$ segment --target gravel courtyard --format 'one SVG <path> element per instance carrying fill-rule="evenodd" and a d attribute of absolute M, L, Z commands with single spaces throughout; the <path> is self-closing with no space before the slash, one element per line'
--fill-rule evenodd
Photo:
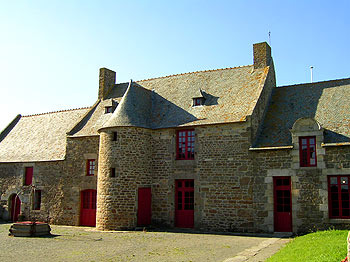
<path fill-rule="evenodd" d="M 51 226 L 53 236 L 33 238 L 15 237 L 8 236 L 8 230 L 11 224 L 0 224 L 0 261 L 114 261 L 205 261 L 264 261 L 258 259 L 259 256 L 252 256 L 258 254 L 262 250 L 266 250 L 273 253 L 282 245 L 286 243 L 289 239 L 284 239 L 260 237 L 250 237 L 225 235 L 164 232 L 145 232 L 139 231 L 117 232 L 103 232 L 97 231 L 92 228 L 83 227 Z M 244 260 L 244 257 L 251 258 L 248 260 Z"/>

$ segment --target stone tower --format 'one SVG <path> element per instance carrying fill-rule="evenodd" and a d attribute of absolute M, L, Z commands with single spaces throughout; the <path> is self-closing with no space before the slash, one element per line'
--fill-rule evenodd
<path fill-rule="evenodd" d="M 151 130 L 148 123 L 150 118 L 151 106 L 151 91 L 145 89 L 131 82 L 117 108 L 105 125 L 99 130 L 100 136 L 99 161 L 98 171 L 96 228 L 100 230 L 112 230 L 129 229 L 134 228 L 137 224 L 137 198 L 138 188 L 143 187 L 151 187 L 151 160 L 152 156 L 151 147 Z"/>

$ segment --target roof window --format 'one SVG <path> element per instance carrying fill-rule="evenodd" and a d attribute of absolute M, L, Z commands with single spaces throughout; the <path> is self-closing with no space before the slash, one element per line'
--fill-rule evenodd
<path fill-rule="evenodd" d="M 196 97 L 198 98 L 193 98 L 193 106 L 197 106 L 204 105 L 205 100 L 204 97 Z"/>
<path fill-rule="evenodd" d="M 110 113 L 114 112 L 113 111 L 113 106 L 106 106 L 105 109 L 105 114 Z"/>

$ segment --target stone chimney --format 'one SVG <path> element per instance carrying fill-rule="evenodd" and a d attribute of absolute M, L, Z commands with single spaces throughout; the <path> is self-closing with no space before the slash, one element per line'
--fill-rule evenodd
<path fill-rule="evenodd" d="M 265 42 L 261 42 L 263 43 L 259 43 L 253 44 L 254 65 L 254 69 L 261 68 L 268 66 L 269 66 L 272 59 L 271 54 L 271 47 Z"/>
<path fill-rule="evenodd" d="M 98 98 L 101 99 L 106 99 L 107 96 L 109 92 L 113 87 L 116 82 L 116 72 L 113 71 L 106 68 L 100 68 L 99 79 L 99 87 Z"/>

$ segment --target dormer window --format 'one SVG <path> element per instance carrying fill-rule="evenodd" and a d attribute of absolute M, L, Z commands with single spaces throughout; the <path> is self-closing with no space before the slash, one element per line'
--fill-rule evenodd
<path fill-rule="evenodd" d="M 105 114 L 110 113 L 112 113 L 113 109 L 113 107 L 111 106 L 106 106 L 105 109 Z"/>
<path fill-rule="evenodd" d="M 197 106 L 204 105 L 204 97 L 200 97 L 196 98 L 193 98 L 193 106 Z"/>

